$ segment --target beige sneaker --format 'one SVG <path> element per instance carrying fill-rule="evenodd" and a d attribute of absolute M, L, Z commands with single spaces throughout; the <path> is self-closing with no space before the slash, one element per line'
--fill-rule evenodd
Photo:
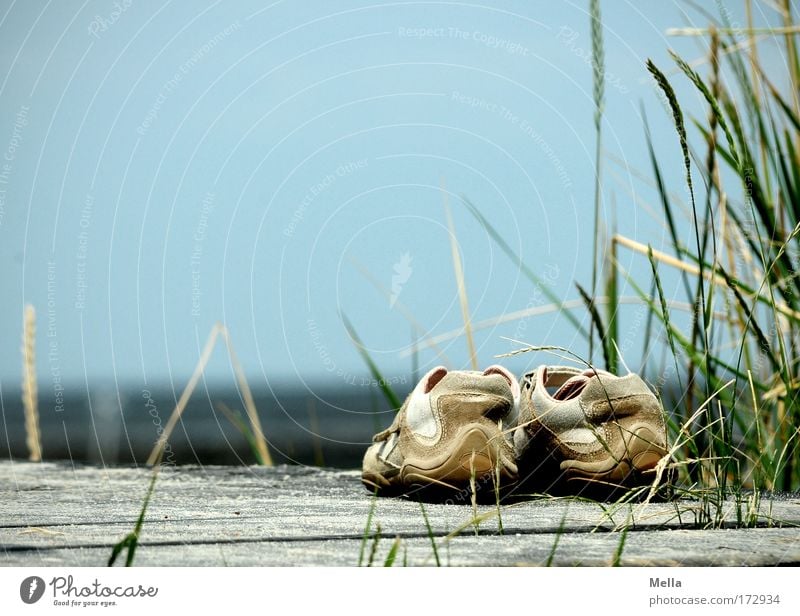
<path fill-rule="evenodd" d="M 511 435 L 519 413 L 520 388 L 514 376 L 501 366 L 492 366 L 483 371 L 448 371 L 443 367 L 434 368 L 424 376 L 406 400 L 389 428 L 376 435 L 364 458 L 362 481 L 370 491 L 377 490 L 382 493 L 407 493 L 419 487 L 439 487 L 451 490 L 469 489 L 472 478 L 484 483 L 499 475 L 500 485 L 507 485 L 516 481 L 517 473 Z"/>
<path fill-rule="evenodd" d="M 579 490 L 596 488 L 602 490 L 650 484 L 655 480 L 655 466 L 667 452 L 664 413 L 659 401 L 640 377 L 634 373 L 620 378 L 602 370 L 581 370 L 569 367 L 543 366 L 523 376 L 521 384 L 522 395 L 519 424 L 514 434 L 514 444 L 522 475 L 528 475 L 547 492 L 557 492 L 565 486 L 571 494 Z"/>

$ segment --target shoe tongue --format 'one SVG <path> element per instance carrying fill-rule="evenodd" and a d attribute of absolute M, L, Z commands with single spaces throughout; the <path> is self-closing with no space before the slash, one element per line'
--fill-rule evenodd
<path fill-rule="evenodd" d="M 553 395 L 553 399 L 564 401 L 577 397 L 586 386 L 590 378 L 596 374 L 591 370 L 587 369 L 582 373 L 568 379 Z"/>

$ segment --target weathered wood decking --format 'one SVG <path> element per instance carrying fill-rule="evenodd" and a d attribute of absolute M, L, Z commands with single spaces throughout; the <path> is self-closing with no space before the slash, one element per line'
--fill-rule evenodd
<path fill-rule="evenodd" d="M 158 479 L 136 554 L 135 565 L 356 565 L 372 497 L 360 485 L 358 472 L 281 466 L 273 468 L 253 467 L 181 467 L 163 472 Z M 753 565 L 800 564 L 800 498 L 763 500 L 761 522 L 772 521 L 772 527 L 746 529 L 704 530 L 692 528 L 699 503 L 690 501 L 621 506 L 561 500 L 533 500 L 502 508 L 503 535 L 498 534 L 496 506 L 479 506 L 479 513 L 489 513 L 476 536 L 473 526 L 467 526 L 457 537 L 445 538 L 473 518 L 470 505 L 425 504 L 442 565 L 491 565 L 544 564 L 551 552 L 563 519 L 563 528 L 552 563 L 558 565 L 609 565 L 622 536 L 614 527 L 631 520 L 621 559 L 622 565 Z M 150 478 L 148 469 L 79 467 L 50 463 L 0 462 L 0 565 L 105 565 L 113 545 L 134 528 Z M 396 564 L 406 558 L 409 565 L 436 564 L 418 503 L 397 499 L 377 499 L 372 526 L 380 525 L 382 535 L 374 561 L 381 565 L 396 536 L 403 537 Z M 729 520 L 735 520 L 733 503 L 729 503 Z"/>

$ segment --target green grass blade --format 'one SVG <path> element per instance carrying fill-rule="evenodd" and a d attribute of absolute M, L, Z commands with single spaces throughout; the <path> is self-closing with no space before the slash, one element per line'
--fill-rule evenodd
<path fill-rule="evenodd" d="M 420 507 L 427 532 L 427 535 L 430 541 L 433 552 L 435 562 L 437 567 L 441 566 L 437 547 L 434 534 L 431 527 L 425 508 L 422 502 L 419 502 Z"/>
<path fill-rule="evenodd" d="M 675 344 L 672 328 L 670 322 L 669 310 L 667 304 L 656 262 L 653 256 L 652 247 L 648 244 L 648 258 L 651 265 L 652 272 L 660 303 L 660 311 L 659 316 L 664 325 L 670 350 L 671 350 L 675 364 L 676 373 L 681 390 L 683 390 L 683 384 L 681 381 L 680 371 L 678 361 L 678 355 Z M 651 313 L 655 312 L 651 310 Z"/>
<path fill-rule="evenodd" d="M 662 206 L 664 212 L 671 241 L 678 257 L 680 258 L 683 252 L 671 203 L 663 178 L 662 172 L 653 147 L 652 137 L 648 122 L 643 108 L 642 113 L 644 120 L 645 137 L 651 165 L 655 179 L 657 189 Z M 682 280 L 687 297 L 691 297 L 691 291 L 688 278 L 685 272 L 681 272 Z"/>
<path fill-rule="evenodd" d="M 483 215 L 474 204 L 469 201 L 466 197 L 462 196 L 461 200 L 490 236 L 512 262 L 519 267 L 522 274 L 533 284 L 554 304 L 562 305 L 562 299 L 550 289 L 548 284 L 533 271 L 513 249 L 491 223 Z M 588 338 L 588 333 L 583 327 L 579 319 L 566 309 L 565 311 L 560 312 L 581 335 Z"/>
<path fill-rule="evenodd" d="M 647 60 L 647 67 L 658 85 L 664 93 L 672 110 L 673 118 L 683 156 L 686 178 L 686 183 L 689 190 L 692 209 L 692 220 L 698 257 L 702 260 L 704 253 L 704 245 L 700 237 L 700 229 L 701 225 L 697 212 L 691 170 L 691 161 L 682 110 L 672 87 L 664 75 L 651 60 Z M 695 310 L 695 324 L 701 330 L 704 352 L 705 373 L 710 373 L 712 369 L 708 351 L 709 347 L 710 323 L 708 317 L 710 305 L 706 300 L 704 268 L 701 263 L 698 281 L 698 301 L 694 302 Z M 709 397 L 711 392 L 707 388 L 705 397 Z M 702 313 L 702 320 L 696 317 Z"/>
<path fill-rule="evenodd" d="M 360 547 L 358 565 L 360 568 L 363 564 L 366 546 L 370 532 L 372 520 L 377 503 L 377 488 L 372 497 L 370 506 Z"/>
<path fill-rule="evenodd" d="M 732 161 L 738 170 L 741 166 L 740 157 L 731 131 L 727 123 L 717 100 L 700 77 L 682 58 L 672 51 L 670 51 L 670 55 L 679 67 L 701 93 L 711 107 L 725 135 Z"/>
<path fill-rule="evenodd" d="M 561 538 L 564 533 L 564 529 L 566 524 L 567 515 L 568 511 L 565 510 L 556 533 L 556 536 L 545 563 L 545 567 L 551 567 Z"/>
<path fill-rule="evenodd" d="M 610 341 L 599 313 L 593 299 L 579 283 L 576 283 L 576 288 L 584 301 L 590 314 L 592 323 L 597 330 L 601 343 L 604 359 L 606 369 L 610 371 L 611 359 L 609 351 Z"/>
<path fill-rule="evenodd" d="M 622 556 L 625 546 L 627 537 L 630 527 L 627 523 L 620 533 L 620 541 L 619 541 L 613 556 L 611 566 L 613 567 L 617 567 L 621 566 L 621 560 Z"/>
<path fill-rule="evenodd" d="M 129 567 L 133 565 L 136 550 L 143 525 L 147 509 L 154 491 L 158 473 L 158 465 L 153 470 L 151 479 L 138 517 L 132 532 L 125 536 L 121 541 L 114 545 L 107 566 L 112 567 L 123 549 L 127 549 L 126 563 L 125 566 Z"/>
<path fill-rule="evenodd" d="M 672 87 L 667 79 L 651 60 L 647 60 L 647 67 L 666 97 L 672 112 L 675 127 L 678 134 L 680 146 L 682 151 L 687 185 L 689 189 L 692 207 L 697 253 L 702 256 L 699 232 L 699 220 L 697 215 L 691 171 L 691 161 L 682 110 Z M 700 278 L 703 279 L 703 273 L 701 268 Z"/>
<path fill-rule="evenodd" d="M 397 536 L 394 541 L 384 561 L 384 567 L 391 567 L 394 565 L 401 542 L 401 537 Z"/>
<path fill-rule="evenodd" d="M 372 567 L 377 551 L 378 546 L 380 541 L 382 529 L 379 522 L 376 526 L 376 530 L 373 536 L 373 539 L 368 560 L 367 567 Z"/>
<path fill-rule="evenodd" d="M 357 350 L 365 362 L 373 378 L 377 381 L 382 392 L 392 408 L 399 409 L 402 405 L 401 401 L 383 376 L 363 344 L 360 338 L 346 315 L 342 314 L 341 317 L 347 331 L 354 343 Z"/>
<path fill-rule="evenodd" d="M 607 370 L 613 374 L 618 374 L 619 355 L 617 346 L 618 334 L 618 319 L 619 315 L 617 257 L 617 243 L 612 239 L 610 246 L 610 253 L 609 266 L 606 279 L 605 292 L 608 302 L 606 309 L 606 334 L 607 342 L 606 346 L 608 358 Z"/>

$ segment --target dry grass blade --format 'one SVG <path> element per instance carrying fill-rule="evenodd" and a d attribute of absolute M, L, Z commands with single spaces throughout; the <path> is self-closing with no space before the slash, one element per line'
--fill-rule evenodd
<path fill-rule="evenodd" d="M 233 348 L 229 333 L 226 327 L 220 326 L 222 336 L 225 342 L 228 353 L 240 388 L 243 396 L 245 409 L 251 424 L 254 435 L 255 445 L 263 464 L 267 466 L 273 466 L 273 462 L 266 444 L 266 440 L 264 435 L 251 390 L 244 373 Z"/>
<path fill-rule="evenodd" d="M 717 33 L 736 36 L 739 35 L 766 35 L 770 36 L 779 35 L 783 35 L 800 34 L 800 26 L 790 26 L 786 27 L 743 28 L 716 28 Z M 703 28 L 684 27 L 680 28 L 668 28 L 665 33 L 668 36 L 708 36 L 713 30 L 709 28 Z"/>
<path fill-rule="evenodd" d="M 182 393 L 162 433 L 154 447 L 146 463 L 151 466 L 159 464 L 167 442 L 186 407 L 191 396 L 204 372 L 219 336 L 223 337 L 244 398 L 245 407 L 250 420 L 256 441 L 255 445 L 266 466 L 272 466 L 272 461 L 266 443 L 250 389 L 241 367 L 230 343 L 228 332 L 224 325 L 218 323 L 213 326 L 193 373 Z"/>
<path fill-rule="evenodd" d="M 677 452 L 689 441 L 695 438 L 698 434 L 690 434 L 689 428 L 695 420 L 701 416 L 713 400 L 721 393 L 736 382 L 735 379 L 731 379 L 710 395 L 682 425 L 675 443 L 656 465 L 654 479 L 651 485 L 647 496 L 639 505 L 638 511 L 641 511 L 651 502 L 663 480 L 664 472 Z M 710 430 L 711 424 L 703 426 L 702 430 Z M 680 437 L 686 435 L 685 441 L 681 441 Z"/>
<path fill-rule="evenodd" d="M 477 356 L 473 337 L 471 321 L 463 269 L 461 260 L 453 221 L 444 184 L 442 186 L 443 203 L 449 232 L 452 257 L 462 315 L 467 342 L 471 365 L 473 370 L 478 370 Z"/>
<path fill-rule="evenodd" d="M 223 402 L 218 402 L 214 404 L 214 408 L 226 418 L 246 440 L 256 460 L 259 465 L 264 465 L 265 463 L 261 456 L 256 444 L 252 428 L 248 426 L 239 413 L 234 411 Z"/>
<path fill-rule="evenodd" d="M 147 461 L 150 466 L 156 465 L 160 460 L 166 444 L 183 412 L 203 373 L 212 353 L 221 329 L 221 324 L 215 324 L 212 328 L 198 362 L 190 379 L 183 391 L 160 437 L 156 443 Z"/>
<path fill-rule="evenodd" d="M 684 262 L 666 253 L 652 249 L 653 259 L 696 276 L 702 275 L 700 268 L 693 264 Z M 741 287 L 736 287 L 744 296 L 754 296 L 774 307 L 776 311 L 795 320 L 800 320 L 800 312 L 791 309 L 784 305 L 773 302 L 773 298 L 763 293 L 752 293 Z M 613 241 L 634 251 L 647 256 L 649 251 L 649 247 L 632 239 L 619 235 L 615 235 Z M 702 277 L 715 285 L 730 287 L 730 282 L 722 275 L 703 270 Z"/>
<path fill-rule="evenodd" d="M 22 530 L 20 530 L 18 534 L 23 535 L 33 535 L 56 536 L 65 536 L 66 533 L 59 531 L 55 531 L 50 529 L 39 527 L 30 527 L 30 526 Z"/>
<path fill-rule="evenodd" d="M 559 295 L 551 288 L 549 283 L 526 264 L 522 257 L 509 243 L 504 237 L 470 200 L 461 195 L 461 201 L 478 221 L 490 237 L 519 269 L 521 274 L 527 278 L 536 288 L 555 305 L 560 306 L 567 303 L 562 301 Z M 584 329 L 580 320 L 568 311 L 564 311 L 563 316 L 567 319 L 580 335 L 584 337 L 588 336 L 588 332 Z M 477 328 L 473 322 L 473 329 Z"/>
<path fill-rule="evenodd" d="M 531 345 L 515 339 L 507 337 L 502 337 L 503 339 L 516 344 L 521 345 L 521 347 L 510 352 L 499 355 L 496 357 L 511 357 L 525 353 L 532 352 L 546 352 L 556 356 L 564 360 L 586 366 L 588 369 L 594 369 L 593 365 L 589 362 L 575 353 L 564 347 L 555 345 Z"/>
<path fill-rule="evenodd" d="M 599 0 L 590 0 L 593 85 L 594 119 L 596 142 L 595 146 L 594 221 L 594 229 L 593 240 L 591 298 L 596 294 L 599 262 L 600 210 L 601 206 L 601 163 L 602 141 L 602 118 L 604 106 L 605 75 L 602 27 Z M 595 318 L 590 322 L 589 339 L 589 358 L 593 357 L 594 334 Z"/>
<path fill-rule="evenodd" d="M 33 305 L 26 305 L 24 313 L 22 353 L 23 357 L 23 373 L 22 394 L 25 419 L 26 441 L 29 452 L 29 460 L 36 462 L 41 461 L 42 457 L 38 412 L 38 392 L 35 361 L 36 315 Z"/>
<path fill-rule="evenodd" d="M 548 304 L 520 310 L 473 322 L 472 323 L 472 332 L 494 327 L 517 320 L 585 307 L 587 303 L 582 299 L 568 300 L 555 304 Z M 463 328 L 459 328 L 424 338 L 410 345 L 399 353 L 400 358 L 405 358 L 420 350 L 461 336 L 464 332 Z M 593 301 L 596 306 L 613 304 L 626 305 L 641 305 L 647 303 L 638 296 L 619 296 L 614 299 L 606 296 L 596 296 Z M 686 302 L 668 299 L 667 303 L 671 308 L 688 312 L 692 310 L 692 306 Z M 723 319 L 725 315 L 719 314 L 714 318 Z"/>
<path fill-rule="evenodd" d="M 147 461 L 148 465 L 153 467 L 150 481 L 139 516 L 132 532 L 127 535 L 113 547 L 108 565 L 112 566 L 123 550 L 127 550 L 126 566 L 132 566 L 148 507 L 154 491 L 166 445 L 190 398 L 203 374 L 220 335 L 225 340 L 228 353 L 243 395 L 246 409 L 252 426 L 254 445 L 264 464 L 271 465 L 272 461 L 269 455 L 250 389 L 240 365 L 231 345 L 228 332 L 224 325 L 218 323 L 213 326 L 190 379 L 183 391 L 161 435 L 155 445 Z"/>

